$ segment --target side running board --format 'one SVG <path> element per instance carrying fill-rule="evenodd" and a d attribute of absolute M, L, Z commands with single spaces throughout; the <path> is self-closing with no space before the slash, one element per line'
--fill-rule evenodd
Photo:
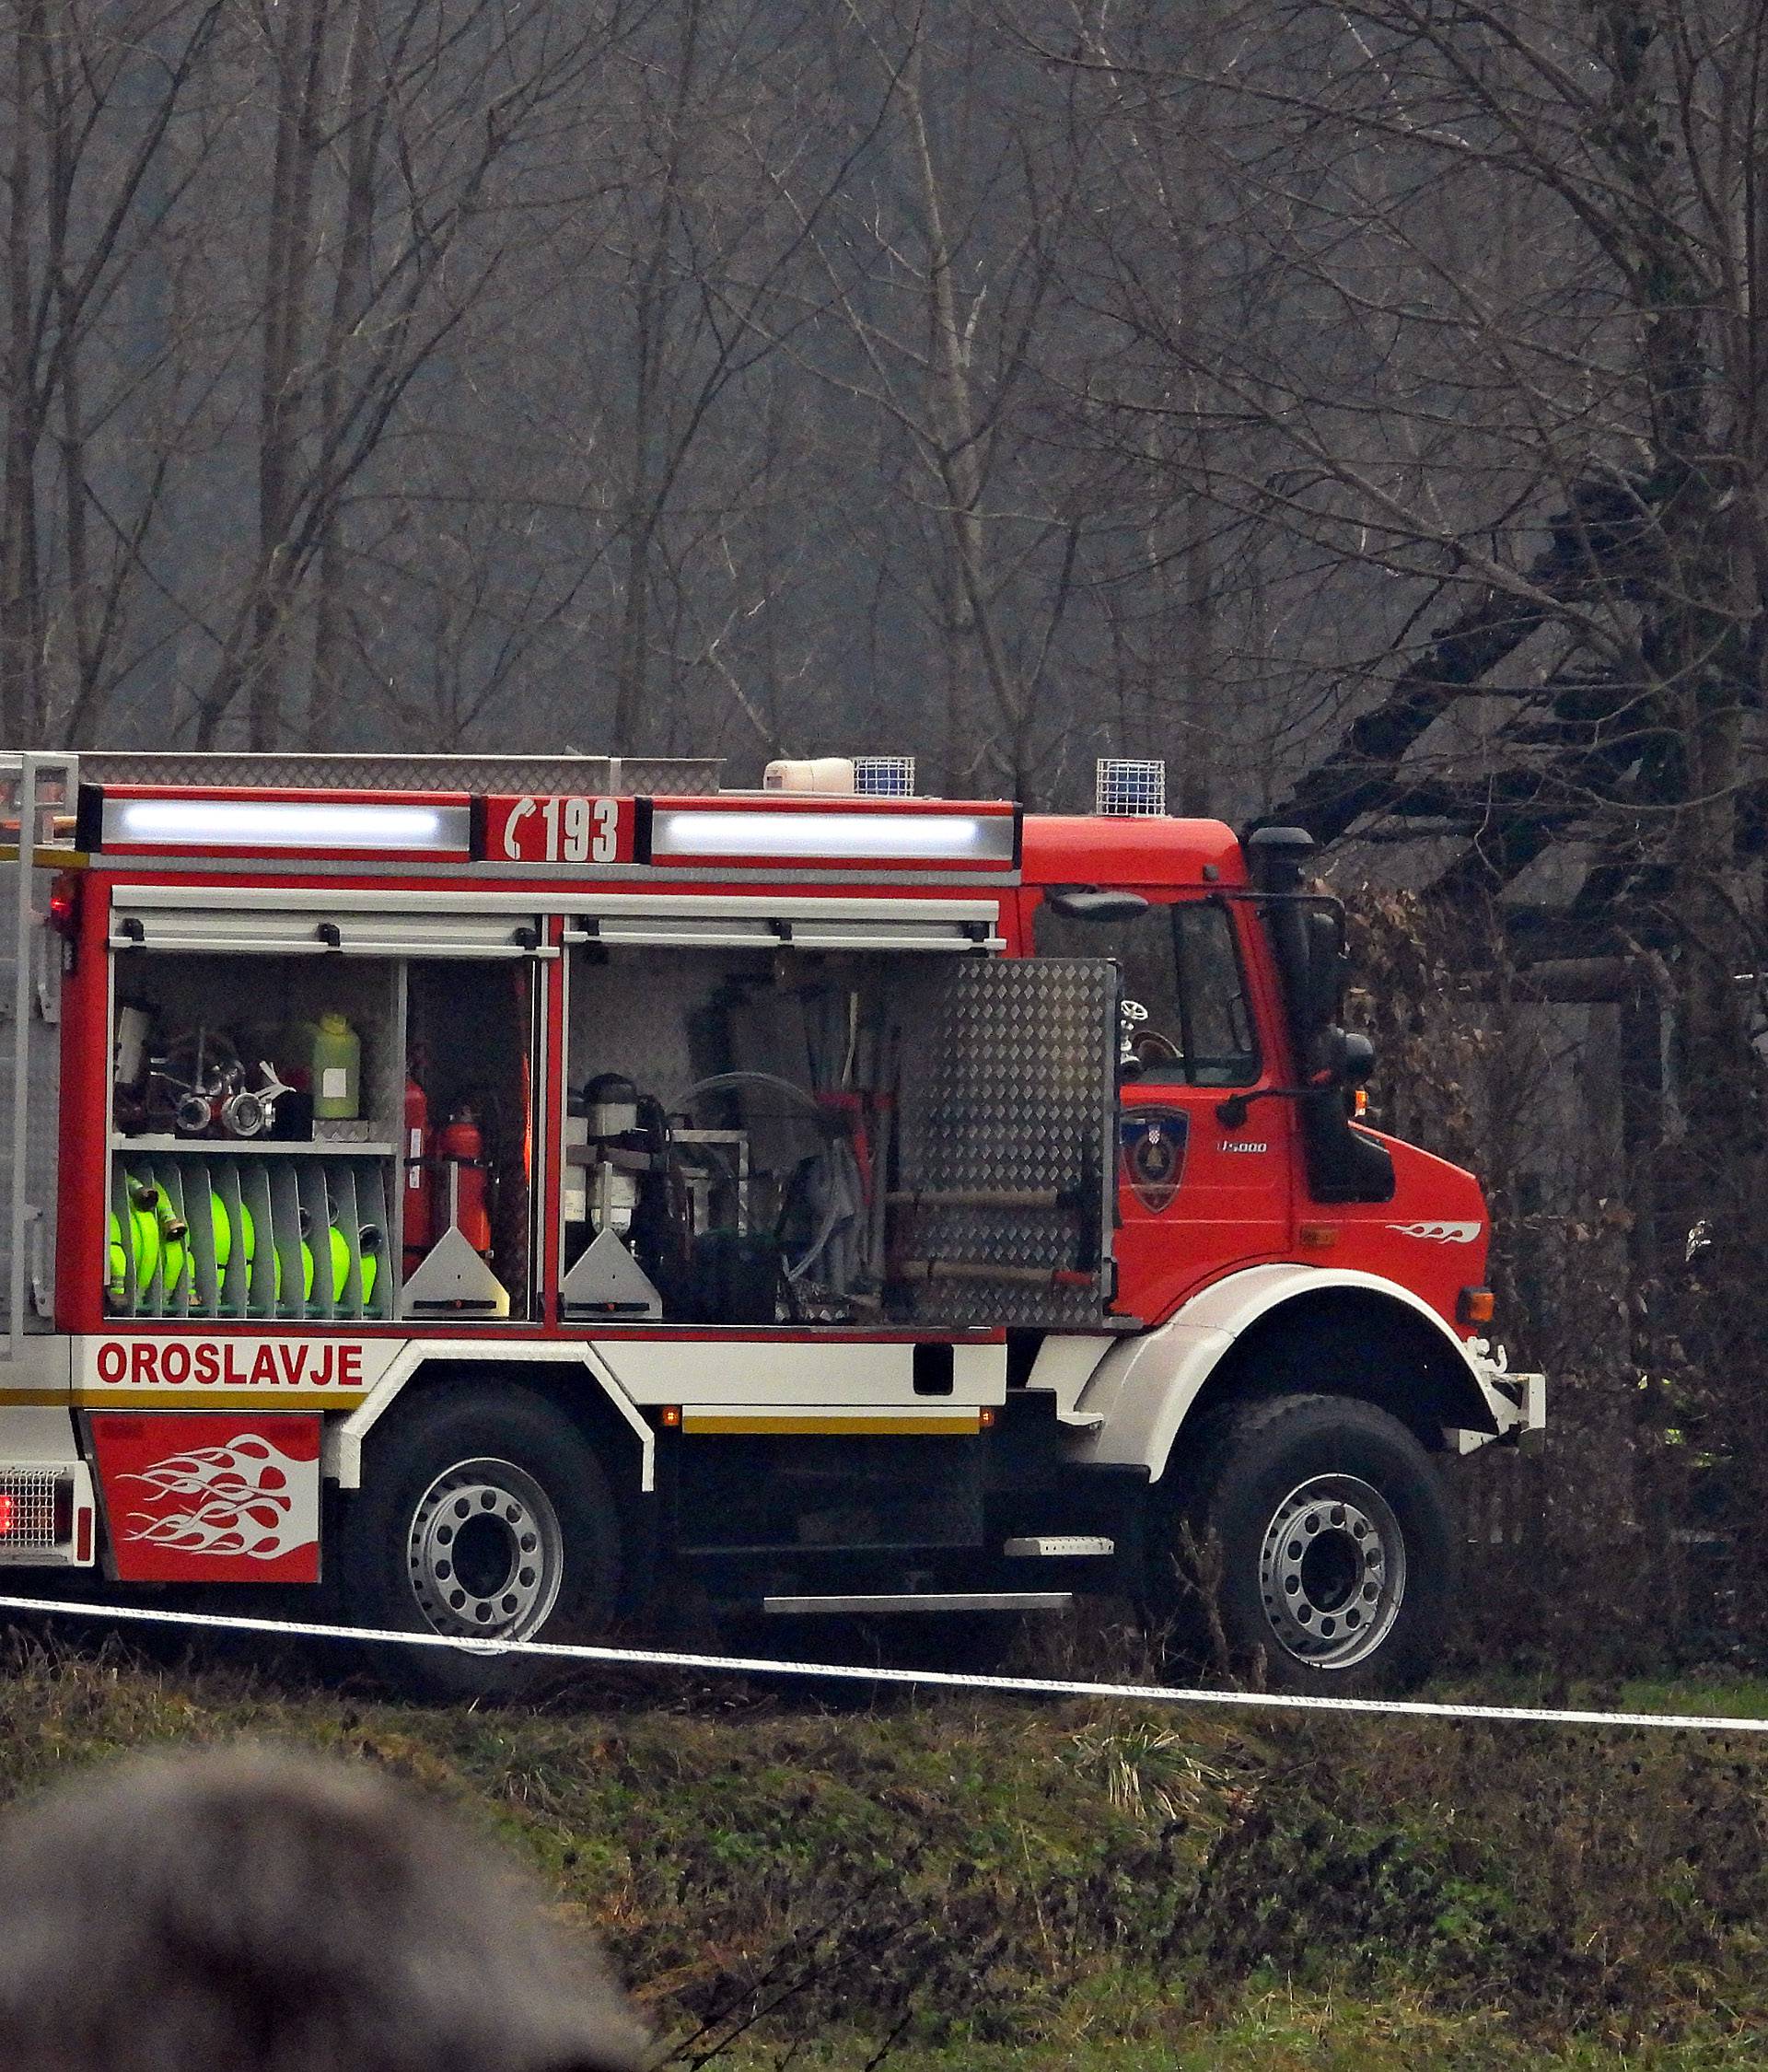
<path fill-rule="evenodd" d="M 873 1615 L 971 1611 L 1012 1612 L 1052 1612 L 1069 1608 L 1073 1593 L 1065 1591 L 985 1592 L 921 1592 L 793 1596 L 769 1595 L 762 1599 L 762 1610 L 768 1614 L 798 1616 L 820 1614 Z"/>

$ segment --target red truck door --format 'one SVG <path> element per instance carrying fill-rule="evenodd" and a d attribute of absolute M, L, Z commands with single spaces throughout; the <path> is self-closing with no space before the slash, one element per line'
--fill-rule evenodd
<path fill-rule="evenodd" d="M 1112 956 L 1122 970 L 1125 1040 L 1132 1055 L 1119 1096 L 1118 1310 L 1152 1322 L 1167 1315 L 1190 1290 L 1237 1266 L 1289 1253 L 1294 1104 L 1282 1099 L 1256 1101 L 1239 1128 L 1223 1123 L 1216 1112 L 1227 1094 L 1282 1083 L 1280 1062 L 1262 1044 L 1235 905 L 1216 897 L 1175 897 L 1172 888 L 1143 888 L 1147 910 L 1128 921 L 1075 920 L 1041 905 L 1033 921 L 1038 954 Z"/>

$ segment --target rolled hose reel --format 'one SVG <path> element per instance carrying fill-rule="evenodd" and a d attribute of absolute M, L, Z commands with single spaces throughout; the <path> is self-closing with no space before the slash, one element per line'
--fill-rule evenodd
<path fill-rule="evenodd" d="M 192 1310 L 203 1306 L 194 1285 L 194 1265 L 187 1223 L 174 1215 L 163 1191 L 154 1182 L 130 1182 L 127 1217 L 109 1213 L 106 1301 L 112 1310 L 127 1309 L 131 1264 L 136 1291 L 145 1290 L 160 1275 L 168 1303 L 186 1299 Z M 366 1310 L 373 1302 L 378 1279 L 383 1234 L 377 1225 L 364 1223 L 357 1233 L 362 1303 Z M 232 1259 L 236 1234 L 235 1223 L 220 1193 L 210 1191 L 215 1264 L 218 1275 L 225 1274 Z M 256 1219 L 243 1200 L 238 1206 L 238 1239 L 246 1270 L 249 1296 L 259 1293 Z M 333 1289 L 343 1289 L 348 1278 L 351 1247 L 344 1232 L 334 1223 L 329 1227 L 329 1251 Z M 300 1210 L 302 1300 L 311 1300 L 316 1272 L 308 1212 Z M 285 1270 L 281 1252 L 272 1245 L 268 1254 L 273 1277 L 273 1300 L 281 1302 Z"/>

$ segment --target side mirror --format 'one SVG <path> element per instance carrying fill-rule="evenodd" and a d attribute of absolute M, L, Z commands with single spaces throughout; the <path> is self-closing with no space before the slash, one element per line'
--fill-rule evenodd
<path fill-rule="evenodd" d="M 1375 1047 L 1369 1038 L 1358 1032 L 1344 1032 L 1342 1064 L 1342 1083 L 1353 1088 L 1364 1087 L 1374 1073 L 1377 1057 Z"/>
<path fill-rule="evenodd" d="M 1374 1071 L 1376 1056 L 1374 1046 L 1367 1037 L 1332 1025 L 1320 1030 L 1308 1048 L 1307 1078 L 1310 1088 L 1354 1088 L 1365 1085 Z"/>
<path fill-rule="evenodd" d="M 1149 903 L 1145 896 L 1124 889 L 1068 888 L 1047 891 L 1044 903 L 1053 912 L 1068 918 L 1102 923 L 1123 922 L 1135 919 L 1147 911 Z"/>

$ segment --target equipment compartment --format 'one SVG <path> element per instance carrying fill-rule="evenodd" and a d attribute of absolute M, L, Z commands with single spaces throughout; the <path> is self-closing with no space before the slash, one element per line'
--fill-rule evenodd
<path fill-rule="evenodd" d="M 404 1134 L 401 1182 L 406 1278 L 423 1275 L 408 1292 L 406 1313 L 424 1317 L 526 1316 L 531 1275 L 532 1057 L 536 1039 L 531 967 L 521 961 L 457 962 L 423 960 L 405 966 Z"/>
<path fill-rule="evenodd" d="M 1058 1324 L 1099 1328 L 1110 1296 L 1115 1115 L 1116 972 L 1103 960 L 1034 965 L 965 956 L 589 943 L 570 962 L 561 1302 L 567 1318 L 697 1324 Z"/>
<path fill-rule="evenodd" d="M 880 1312 L 883 1233 L 869 1218 L 869 1148 L 882 1112 L 886 1030 L 875 960 L 851 957 L 778 959 L 766 949 L 618 948 L 591 944 L 574 956 L 570 972 L 561 1299 L 567 1316 L 703 1323 L 771 1324 L 781 1319 L 848 1321 Z"/>
<path fill-rule="evenodd" d="M 529 1313 L 531 988 L 524 962 L 250 954 L 145 949 L 118 951 L 114 994 L 106 1311 L 113 1316 L 356 1322 L 412 1314 L 459 1321 Z M 404 1285 L 440 1251 L 443 1260 L 413 1291 Z M 437 1126 L 412 1123 L 427 1100 Z"/>
<path fill-rule="evenodd" d="M 399 1288 L 391 1217 L 399 1088 L 401 975 L 392 963 L 143 950 L 118 957 L 113 1020 L 106 1311 L 119 1317 L 353 1323 L 391 1316 Z M 327 1078 L 320 1017 L 332 1018 L 324 1041 L 355 1062 Z M 357 1112 L 315 1119 L 315 1106 L 354 1107 Z"/>

